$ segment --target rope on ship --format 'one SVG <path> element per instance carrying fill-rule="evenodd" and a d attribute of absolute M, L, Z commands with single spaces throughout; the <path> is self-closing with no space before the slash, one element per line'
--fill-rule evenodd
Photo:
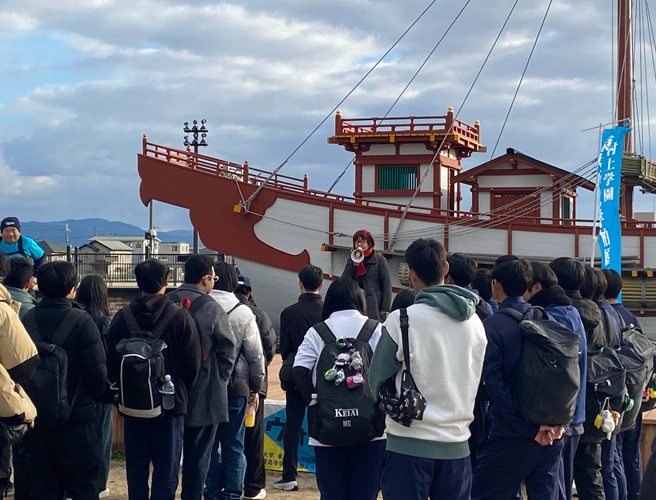
<path fill-rule="evenodd" d="M 245 214 L 249 213 L 250 206 L 253 201 L 259 194 L 264 187 L 288 162 L 323 125 L 333 114 L 360 86 L 367 78 L 380 64 L 425 15 L 431 8 L 435 4 L 437 0 L 432 0 L 429 4 L 414 21 L 401 35 L 394 43 L 372 67 L 346 95 L 326 116 L 310 133 L 293 151 L 269 176 L 253 193 L 242 205 Z"/>
<path fill-rule="evenodd" d="M 383 120 L 387 118 L 396 105 L 405 94 L 409 88 L 431 58 L 461 16 L 469 5 L 472 0 L 467 0 L 464 5 L 449 26 L 418 68 L 410 80 L 405 86 L 401 92 L 384 115 Z M 344 169 L 337 177 L 330 187 L 327 192 L 331 193 L 333 188 L 336 186 L 343 177 L 351 165 L 355 162 L 354 157 L 346 166 Z"/>

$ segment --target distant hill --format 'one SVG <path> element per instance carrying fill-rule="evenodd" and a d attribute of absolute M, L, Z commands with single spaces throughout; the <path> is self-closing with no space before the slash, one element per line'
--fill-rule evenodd
<path fill-rule="evenodd" d="M 61 221 L 45 222 L 39 222 L 33 221 L 21 222 L 21 233 L 38 241 L 46 240 L 63 245 L 66 243 L 66 223 L 70 231 L 69 240 L 72 247 L 78 247 L 88 242 L 89 238 L 96 236 L 106 236 L 110 235 L 123 236 L 135 236 L 144 234 L 145 230 L 136 226 L 118 221 L 110 221 L 103 219 L 95 218 L 91 219 L 73 219 Z M 193 231 L 191 230 L 158 231 L 158 237 L 165 242 L 184 242 L 192 244 L 193 236 Z"/>

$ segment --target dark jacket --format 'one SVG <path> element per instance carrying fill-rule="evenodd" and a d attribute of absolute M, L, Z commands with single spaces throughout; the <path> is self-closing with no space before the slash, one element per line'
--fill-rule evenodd
<path fill-rule="evenodd" d="M 611 304 L 611 305 L 622 319 L 624 320 L 624 324 L 628 327 L 629 325 L 633 324 L 635 328 L 641 332 L 643 331 L 635 315 L 620 303 Z"/>
<path fill-rule="evenodd" d="M 587 369 L 587 340 L 584 326 L 577 310 L 573 307 L 571 299 L 567 296 L 565 290 L 557 284 L 539 292 L 529 300 L 531 305 L 543 307 L 554 319 L 579 335 L 580 340 L 578 360 L 581 384 L 576 401 L 575 412 L 568 432 L 574 435 L 579 435 L 583 433 L 583 424 L 586 418 L 585 409 Z"/>
<path fill-rule="evenodd" d="M 349 258 L 343 271 L 342 278 L 352 279 L 358 282 L 361 289 L 365 291 L 367 314 L 370 319 L 381 320 L 379 312 L 389 312 L 391 308 L 392 296 L 391 282 L 388 264 L 386 258 L 374 251 L 369 257 L 365 258 L 364 263 L 366 270 L 366 275 L 360 277 L 356 277 L 356 271 L 358 266 Z"/>
<path fill-rule="evenodd" d="M 321 321 L 323 305 L 323 298 L 317 293 L 304 293 L 299 296 L 298 302 L 285 308 L 280 315 L 280 346 L 283 362 L 291 355 L 296 353 L 310 327 Z"/>
<path fill-rule="evenodd" d="M 538 433 L 540 426 L 526 421 L 515 406 L 511 390 L 514 385 L 521 358 L 523 347 L 523 336 L 520 330 L 518 321 L 506 314 L 498 313 L 485 319 L 483 323 L 488 341 L 483 369 L 483 379 L 492 404 L 490 408 L 489 415 L 492 423 L 490 432 L 491 436 L 534 439 Z M 506 299 L 500 304 L 500 308 L 512 308 L 523 314 L 531 307 L 520 297 Z"/>
<path fill-rule="evenodd" d="M 91 316 L 85 313 L 78 322 L 62 346 L 68 357 L 68 369 L 67 378 L 69 394 L 73 394 L 81 381 L 80 388 L 69 419 L 68 423 L 77 423 L 93 420 L 95 416 L 95 401 L 101 397 L 106 388 L 107 372 L 105 350 L 101 340 L 100 334 Z M 47 341 L 53 336 L 66 315 L 73 308 L 84 309 L 80 305 L 73 301 L 63 298 L 44 298 L 37 306 L 26 314 L 25 320 L 33 314 L 39 332 L 31 331 L 29 325 L 32 321 L 25 321 L 28 332 L 34 341 Z"/>
<path fill-rule="evenodd" d="M 610 304 L 607 300 L 601 300 L 597 304 L 601 312 L 601 321 L 605 331 L 608 345 L 619 347 L 622 343 L 621 334 L 621 323 L 619 315 L 615 309 Z M 609 318 L 613 322 L 609 324 Z"/>
<path fill-rule="evenodd" d="M 267 314 L 261 309 L 252 303 L 247 296 L 241 294 L 235 293 L 235 295 L 240 302 L 248 306 L 254 314 L 261 340 L 263 353 L 265 357 L 265 376 L 262 388 L 258 394 L 266 398 L 268 390 L 268 367 L 272 360 L 276 351 L 277 339 L 276 334 L 271 321 Z"/>
<path fill-rule="evenodd" d="M 174 307 L 178 308 L 160 337 L 168 346 L 163 352 L 167 374 L 171 375 L 175 390 L 175 408 L 168 413 L 174 415 L 183 415 L 187 413 L 188 399 L 188 391 L 193 385 L 197 378 L 201 363 L 200 343 L 194 321 L 188 311 L 183 308 L 173 304 L 167 296 L 162 295 L 140 297 L 132 300 L 126 307 L 130 307 L 140 328 L 147 331 L 152 331 L 166 307 Z M 113 318 L 108 336 L 108 366 L 110 375 L 117 379 L 119 373 L 121 358 L 116 352 L 116 346 L 123 338 L 129 338 L 130 334 L 124 317 L 122 308 Z"/>
<path fill-rule="evenodd" d="M 583 299 L 579 290 L 567 290 L 565 294 L 572 300 L 572 304 L 578 311 L 584 326 L 586 333 L 588 346 L 595 345 L 607 346 L 605 338 L 605 333 L 604 328 L 601 322 L 601 313 L 596 303 L 589 299 Z"/>
<path fill-rule="evenodd" d="M 236 343 L 235 338 L 229 326 L 227 314 L 216 301 L 212 299 L 195 311 L 193 316 L 200 339 L 201 349 L 203 360 L 197 380 L 189 394 L 189 401 L 187 413 L 185 417 L 185 427 L 203 427 L 228 421 L 228 394 L 227 389 L 236 359 Z M 192 304 L 196 300 L 206 294 L 203 290 L 195 285 L 184 284 L 178 288 L 176 292 L 180 299 L 188 298 Z"/>

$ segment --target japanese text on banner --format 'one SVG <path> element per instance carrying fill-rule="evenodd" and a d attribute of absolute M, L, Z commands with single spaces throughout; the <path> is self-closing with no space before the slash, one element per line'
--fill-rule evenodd
<path fill-rule="evenodd" d="M 601 251 L 601 260 L 602 268 L 609 268 L 621 273 L 621 263 L 622 251 L 620 214 L 619 216 L 620 202 L 621 170 L 625 135 L 629 132 L 630 128 L 620 126 L 603 131 L 598 169 L 599 177 L 599 202 L 600 206 L 599 219 L 600 226 L 598 239 Z"/>

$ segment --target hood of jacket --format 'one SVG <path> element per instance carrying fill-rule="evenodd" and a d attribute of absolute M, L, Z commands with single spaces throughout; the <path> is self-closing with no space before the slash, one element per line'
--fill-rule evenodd
<path fill-rule="evenodd" d="M 18 314 L 20 309 L 21 303 L 13 300 L 8 290 L 0 283 L 0 301 L 5 302 Z"/>
<path fill-rule="evenodd" d="M 576 290 L 577 291 L 567 291 L 567 296 L 572 300 L 572 304 L 579 312 L 582 321 L 586 331 L 593 331 L 601 322 L 601 313 L 599 308 L 596 303 L 589 299 L 582 298 L 580 291 Z"/>
<path fill-rule="evenodd" d="M 152 325 L 156 324 L 161 315 L 164 311 L 167 305 L 171 303 L 170 298 L 166 295 L 157 295 L 153 296 L 149 296 L 139 297 L 132 300 L 131 305 L 134 315 L 139 317 L 141 326 Z"/>
<path fill-rule="evenodd" d="M 240 301 L 234 293 L 225 291 L 217 290 L 212 290 L 209 295 L 216 300 L 226 313 L 229 313 Z"/>
<path fill-rule="evenodd" d="M 454 285 L 440 285 L 424 288 L 418 293 L 415 299 L 416 304 L 422 303 L 438 308 L 453 319 L 460 321 L 465 321 L 472 317 L 475 313 L 475 309 L 480 300 L 478 295 L 467 289 Z"/>
<path fill-rule="evenodd" d="M 553 285 L 542 290 L 533 296 L 529 301 L 530 304 L 534 306 L 546 307 L 559 306 L 565 306 L 572 305 L 572 300 L 567 295 L 564 289 L 558 285 Z"/>

